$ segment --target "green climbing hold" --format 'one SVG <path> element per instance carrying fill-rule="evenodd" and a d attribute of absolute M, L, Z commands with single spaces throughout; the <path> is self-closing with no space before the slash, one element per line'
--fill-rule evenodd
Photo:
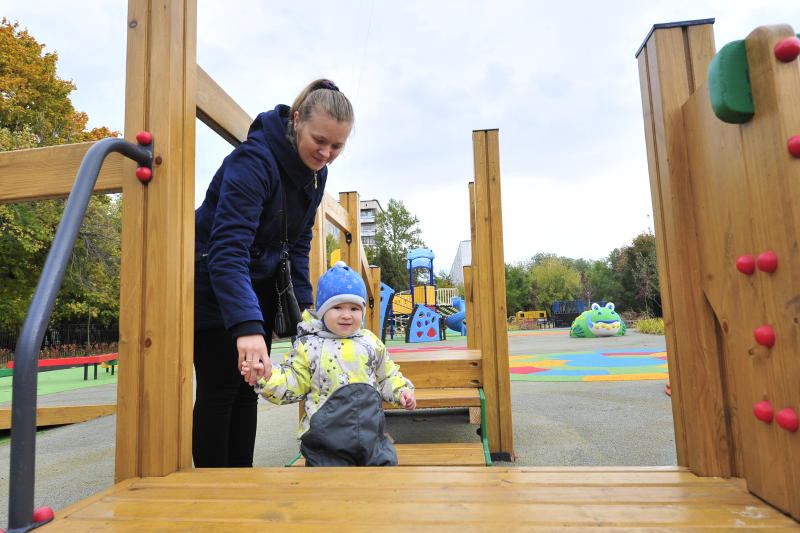
<path fill-rule="evenodd" d="M 712 108 L 716 116 L 721 120 L 727 123 L 740 124 L 749 121 L 755 113 L 749 76 L 745 41 L 739 40 L 727 44 L 713 57 L 708 68 L 708 87 Z"/>

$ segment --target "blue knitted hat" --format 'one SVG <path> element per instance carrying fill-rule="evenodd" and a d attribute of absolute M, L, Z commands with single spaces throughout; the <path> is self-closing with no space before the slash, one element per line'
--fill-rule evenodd
<path fill-rule="evenodd" d="M 321 319 L 330 308 L 340 303 L 354 303 L 360 306 L 365 313 L 366 303 L 366 288 L 362 278 L 342 261 L 338 261 L 335 265 L 328 270 L 320 279 L 317 286 L 317 295 L 316 304 L 317 316 Z"/>

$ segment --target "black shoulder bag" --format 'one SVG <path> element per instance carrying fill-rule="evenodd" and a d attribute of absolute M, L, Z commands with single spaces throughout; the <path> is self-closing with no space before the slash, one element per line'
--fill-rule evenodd
<path fill-rule="evenodd" d="M 293 337 L 297 335 L 297 326 L 301 319 L 301 311 L 294 292 L 291 274 L 291 260 L 289 255 L 286 193 L 282 183 L 281 185 L 283 196 L 283 226 L 284 232 L 280 260 L 275 278 L 275 285 L 277 296 L 277 304 L 275 314 L 273 331 L 277 337 L 282 338 Z"/>

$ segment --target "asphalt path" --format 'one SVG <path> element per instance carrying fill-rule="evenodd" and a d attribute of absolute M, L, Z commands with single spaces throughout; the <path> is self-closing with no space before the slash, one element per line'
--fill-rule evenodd
<path fill-rule="evenodd" d="M 676 466 L 671 403 L 661 380 L 638 381 L 574 382 L 511 382 L 514 446 L 517 457 L 514 463 L 494 461 L 499 466 Z M 115 428 L 116 415 L 49 429 L 37 433 L 35 506 L 47 505 L 59 509 L 113 485 Z M 387 430 L 397 443 L 432 442 L 477 442 L 476 426 L 468 424 L 467 409 L 430 409 L 411 412 L 395 411 L 387 412 Z M 645 335 L 630 330 L 626 336 L 594 339 L 572 339 L 565 335 L 513 335 L 508 338 L 510 355 L 526 355 L 595 350 L 610 351 L 665 350 L 664 336 Z M 262 400 L 259 404 L 258 432 L 254 466 L 281 466 L 297 454 L 298 448 L 296 437 L 298 414 L 297 405 L 275 406 Z M 39 396 L 39 405 L 72 405 L 116 402 L 116 385 L 100 386 Z M 0 443 L 0 527 L 6 526 L 8 509 L 9 441 Z M 464 346 L 465 338 L 431 344 Z"/>

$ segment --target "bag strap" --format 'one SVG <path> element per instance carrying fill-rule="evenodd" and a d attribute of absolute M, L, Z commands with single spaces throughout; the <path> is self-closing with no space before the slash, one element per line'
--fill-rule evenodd
<path fill-rule="evenodd" d="M 286 191 L 285 187 L 285 183 L 281 179 L 280 186 L 281 184 L 283 207 L 282 211 L 283 225 L 283 236 L 281 256 L 282 259 L 286 259 L 289 257 L 288 248 L 288 231 L 287 210 Z"/>

